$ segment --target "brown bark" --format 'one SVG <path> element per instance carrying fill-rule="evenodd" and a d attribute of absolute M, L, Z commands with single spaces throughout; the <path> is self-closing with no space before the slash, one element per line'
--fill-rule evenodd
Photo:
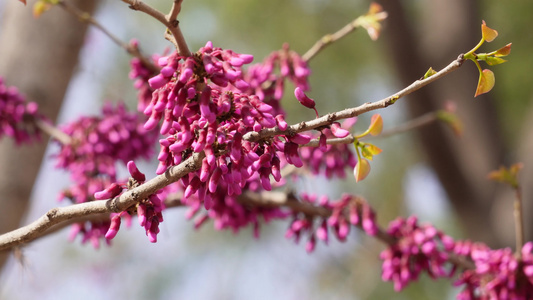
<path fill-rule="evenodd" d="M 443 108 L 445 101 L 453 100 L 457 105 L 459 115 L 464 124 L 465 129 L 462 138 L 458 139 L 450 134 L 449 130 L 438 124 L 423 127 L 418 131 L 420 143 L 429 163 L 437 174 L 469 238 L 498 246 L 508 242 L 507 236 L 512 234 L 512 222 L 509 231 L 495 229 L 503 224 L 493 221 L 490 217 L 498 186 L 485 179 L 488 172 L 495 169 L 502 163 L 503 143 L 500 132 L 496 111 L 491 97 L 486 95 L 474 99 L 473 96 L 477 82 L 477 70 L 472 66 L 465 65 L 462 69 L 410 96 L 407 102 L 408 109 L 412 117 Z M 382 1 L 385 10 L 389 12 L 389 16 L 384 34 L 402 84 L 406 85 L 421 77 L 430 66 L 437 70 L 462 53 L 468 51 L 479 41 L 481 19 L 477 17 L 477 6 L 475 1 L 448 0 L 424 1 L 420 12 L 423 16 L 415 28 L 413 17 L 409 17 L 402 5 L 403 1 Z M 422 41 L 417 35 L 429 38 Z M 512 213 L 508 216 L 512 219 Z"/>
<path fill-rule="evenodd" d="M 32 15 L 32 6 L 35 1 L 29 1 L 26 7 L 20 2 L 13 0 L 9 0 L 5 5 L 4 15 L 2 17 L 0 41 L 0 75 L 4 78 L 7 85 L 15 86 L 25 95 L 27 99 L 38 103 L 41 111 L 52 120 L 56 119 L 68 85 L 78 61 L 78 55 L 84 41 L 87 25 L 58 8 L 53 8 L 36 20 Z M 46 145 L 45 141 L 34 145 L 19 147 L 15 147 L 13 142 L 7 138 L 0 142 L 0 205 L 2 213 L 0 220 L 0 232 L 2 233 L 15 229 L 20 225 L 21 219 L 28 206 L 31 191 L 38 173 Z M 73 4 L 88 12 L 94 12 L 98 1 L 75 0 Z M 8 253 L 0 253 L 0 267 L 5 263 Z"/>

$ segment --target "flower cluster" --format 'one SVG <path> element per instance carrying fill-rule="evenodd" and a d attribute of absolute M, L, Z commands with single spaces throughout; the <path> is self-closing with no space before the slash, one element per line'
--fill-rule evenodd
<path fill-rule="evenodd" d="M 475 270 L 467 270 L 462 273 L 459 279 L 455 283 L 456 286 L 465 285 L 464 290 L 456 298 L 462 300 L 479 299 L 483 300 L 488 299 L 533 299 L 533 242 L 526 243 L 521 250 L 522 257 L 520 261 L 515 255 L 510 248 L 493 250 L 481 243 L 472 243 L 468 241 L 458 242 L 454 250 L 458 255 L 467 256 L 475 263 Z"/>
<path fill-rule="evenodd" d="M 454 249 L 455 244 L 453 239 L 430 225 L 419 225 L 416 217 L 412 216 L 407 219 L 399 218 L 390 223 L 387 233 L 391 236 L 396 239 L 396 243 L 390 246 L 385 250 L 381 252 L 380 257 L 383 261 L 382 270 L 382 279 L 385 281 L 393 281 L 395 290 L 400 291 L 411 281 L 417 280 L 420 273 L 425 271 L 433 278 L 449 276 L 451 272 L 445 270 L 444 266 L 448 260 L 448 252 Z"/>
<path fill-rule="evenodd" d="M 315 250 L 317 238 L 327 244 L 329 240 L 328 228 L 331 230 L 339 241 L 344 242 L 349 234 L 351 226 L 359 226 L 369 235 L 375 235 L 378 230 L 375 218 L 375 213 L 364 199 L 347 194 L 344 194 L 339 201 L 330 201 L 327 196 L 323 196 L 317 199 L 317 195 L 309 195 L 304 193 L 300 196 L 303 202 L 317 205 L 317 209 L 324 209 L 331 212 L 330 216 L 319 221 L 317 227 L 312 217 L 302 213 L 294 212 L 292 221 L 286 233 L 286 238 L 293 238 L 298 243 L 303 233 L 308 233 L 309 237 L 306 247 L 306 252 L 311 252 Z"/>
<path fill-rule="evenodd" d="M 282 49 L 274 52 L 267 57 L 262 63 L 251 66 L 245 76 L 245 80 L 249 83 L 250 87 L 249 93 L 257 95 L 264 102 L 272 106 L 277 113 L 285 114 L 280 105 L 280 101 L 283 97 L 284 93 L 285 80 L 289 80 L 297 87 L 304 91 L 309 90 L 308 78 L 311 72 L 306 61 L 302 59 L 298 53 L 289 49 L 289 44 L 284 44 Z"/>
<path fill-rule="evenodd" d="M 153 90 L 148 83 L 148 80 L 156 74 L 137 57 L 134 57 L 130 62 L 131 69 L 129 73 L 129 78 L 134 80 L 134 88 L 138 90 L 138 104 L 137 108 L 139 112 L 143 112 L 151 101 L 152 97 Z M 153 54 L 151 58 L 155 64 L 161 56 L 157 54 Z M 138 41 L 134 39 L 130 43 L 132 47 L 138 48 Z"/>
<path fill-rule="evenodd" d="M 344 121 L 342 126 L 337 123 L 335 123 L 328 128 L 323 128 L 319 137 L 319 147 L 302 147 L 300 151 L 301 157 L 305 164 L 315 175 L 320 174 L 325 174 L 326 178 L 331 179 L 334 175 L 344 179 L 346 175 L 345 171 L 347 167 L 353 168 L 357 165 L 357 160 L 351 149 L 351 145 L 342 143 L 334 144 L 327 144 L 327 139 L 338 138 L 343 138 L 349 135 L 349 131 L 346 130 L 353 126 L 357 119 L 358 118 L 351 118 Z"/>
<path fill-rule="evenodd" d="M 188 218 L 195 216 L 195 228 L 212 218 L 216 229 L 230 228 L 235 231 L 251 223 L 257 231 L 259 226 L 258 219 L 285 218 L 287 214 L 276 208 L 243 206 L 241 195 L 245 190 L 255 191 L 268 190 L 286 183 L 281 176 L 281 169 L 290 163 L 298 168 L 308 164 L 314 173 L 325 172 L 328 178 L 334 175 L 344 176 L 344 167 L 355 167 L 355 158 L 345 145 L 325 145 L 326 138 L 345 137 L 350 133 L 337 122 L 321 131 L 321 148 L 300 151 L 300 146 L 310 142 L 310 136 L 293 132 L 252 142 L 243 138 L 247 133 L 275 127 L 285 131 L 289 128 L 280 105 L 285 80 L 291 80 L 296 86 L 295 97 L 307 107 L 314 108 L 314 101 L 306 96 L 304 91 L 308 89 L 308 77 L 310 72 L 305 61 L 286 45 L 268 57 L 263 63 L 255 65 L 244 71 L 243 66 L 252 62 L 252 56 L 218 48 L 209 42 L 190 57 L 182 57 L 176 52 L 156 59 L 161 72 L 147 80 L 148 72 L 137 61 L 132 63 L 133 69 L 130 77 L 137 78 L 136 86 L 142 87 L 139 96 L 142 101 L 143 112 L 148 118 L 144 125 L 147 130 L 158 128 L 163 137 L 160 141 L 159 165 L 155 173 L 162 174 L 170 167 L 177 165 L 195 153 L 205 153 L 200 170 L 190 173 L 179 180 L 183 196 L 180 200 L 189 207 Z M 340 239 L 344 239 L 342 232 L 348 223 L 342 216 L 337 216 L 330 224 L 335 232 L 341 232 Z M 364 220 L 373 220 L 373 212 L 367 207 L 361 210 Z M 339 205 L 327 204 L 331 208 L 339 206 L 342 211 L 347 203 Z M 349 128 L 356 120 L 347 120 L 344 126 Z M 148 90 L 153 91 L 148 104 L 146 95 Z M 327 157 L 325 163 L 321 155 Z"/>
<path fill-rule="evenodd" d="M 94 193 L 101 190 L 112 182 L 116 181 L 116 162 L 120 161 L 124 163 L 136 158 L 149 158 L 152 153 L 152 146 L 157 136 L 152 132 L 148 132 L 142 128 L 141 119 L 134 113 L 128 112 L 123 104 L 118 104 L 115 108 L 110 104 L 106 104 L 103 109 L 101 117 L 82 117 L 74 122 L 61 127 L 62 131 L 71 137 L 72 141 L 67 144 L 61 144 L 59 152 L 55 155 L 57 168 L 64 169 L 70 172 L 71 179 L 75 184 L 62 194 L 76 203 L 91 201 Z"/>
<path fill-rule="evenodd" d="M 140 225 L 145 228 L 146 234 L 149 238 L 150 242 L 155 243 L 157 240 L 157 235 L 159 232 L 159 225 L 163 220 L 162 212 L 165 207 L 163 201 L 159 198 L 157 194 L 152 194 L 147 198 L 142 200 L 136 204 L 135 208 L 113 215 L 105 235 L 106 240 L 110 240 L 114 238 L 118 232 L 121 224 L 121 217 L 124 215 L 128 216 L 136 211 Z M 145 174 L 141 173 L 133 161 L 129 161 L 127 164 L 127 168 L 131 176 L 126 187 L 128 190 L 142 185 L 146 180 Z M 105 189 L 94 194 L 95 200 L 103 200 L 113 198 L 121 194 L 125 186 L 114 183 Z"/>
<path fill-rule="evenodd" d="M 161 119 L 160 133 L 165 136 L 160 142 L 161 148 L 158 158 L 160 163 L 156 173 L 161 174 L 170 166 L 177 165 L 193 153 L 202 151 L 206 154 L 200 170 L 182 178 L 183 200 L 195 212 L 203 205 L 207 210 L 215 209 L 207 215 L 216 220 L 222 220 L 221 215 L 226 221 L 216 221 L 215 226 L 219 228 L 237 228 L 249 223 L 256 216 L 237 202 L 237 198 L 244 189 L 256 190 L 261 189 L 272 190 L 271 174 L 276 183 L 281 181 L 281 167 L 288 162 L 301 168 L 302 164 L 298 152 L 298 144 L 308 143 L 311 138 L 298 134 L 278 137 L 257 143 L 253 143 L 242 139 L 246 133 L 276 126 L 288 128 L 282 114 L 277 114 L 272 107 L 261 100 L 259 96 L 245 93 L 251 89 L 249 83 L 244 80 L 242 66 L 251 62 L 253 57 L 249 55 L 241 54 L 215 47 L 209 42 L 191 57 L 181 57 L 176 53 L 159 59 L 160 73 L 147 81 L 154 90 L 151 101 L 143 112 L 150 118 L 144 125 L 145 129 L 151 129 L 157 127 Z M 263 211 L 261 213 L 276 215 L 280 213 Z"/>
<path fill-rule="evenodd" d="M 93 195 L 116 181 L 116 162 L 124 163 L 135 158 L 148 158 L 152 153 L 153 145 L 157 137 L 156 132 L 147 132 L 142 126 L 142 122 L 138 115 L 127 111 L 123 104 L 118 104 L 115 108 L 110 104 L 105 104 L 101 117 L 82 117 L 72 123 L 62 126 L 61 130 L 72 138 L 69 144 L 61 144 L 59 152 L 55 155 L 57 168 L 64 169 L 68 171 L 73 182 L 71 186 L 60 193 L 59 199 L 67 198 L 76 204 L 95 200 Z M 96 248 L 99 244 L 98 239 L 102 237 L 110 226 L 109 220 L 100 222 L 94 222 L 80 223 L 73 227 L 72 238 L 79 234 L 83 235 L 83 242 L 90 240 Z"/>
<path fill-rule="evenodd" d="M 40 138 L 40 131 L 33 121 L 36 118 L 43 118 L 38 112 L 38 107 L 37 103 L 33 102 L 26 103 L 24 98 L 15 87 L 6 86 L 2 78 L 0 76 L 0 138 L 7 136 L 13 138 L 18 145 L 31 142 L 32 141 Z"/>

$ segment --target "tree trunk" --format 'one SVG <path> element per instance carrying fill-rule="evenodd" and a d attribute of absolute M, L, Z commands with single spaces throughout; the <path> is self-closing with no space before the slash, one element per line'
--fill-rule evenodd
<path fill-rule="evenodd" d="M 87 25 L 58 7 L 54 7 L 36 20 L 32 15 L 32 6 L 36 1 L 29 1 L 26 7 L 19 1 L 9 0 L 5 5 L 0 38 L 0 74 L 8 86 L 16 86 L 25 95 L 27 100 L 37 102 L 41 112 L 55 122 L 68 85 L 78 61 L 78 55 L 84 41 Z M 10 139 L 3 139 L 0 143 L 0 205 L 3 214 L 0 220 L 0 233 L 11 231 L 20 225 L 21 219 L 28 206 L 30 196 L 46 146 L 46 139 L 40 143 L 28 146 L 16 147 Z M 88 13 L 94 12 L 98 1 L 77 0 L 72 3 Z M 4 264 L 9 253 L 3 252 L 0 256 L 0 267 Z"/>

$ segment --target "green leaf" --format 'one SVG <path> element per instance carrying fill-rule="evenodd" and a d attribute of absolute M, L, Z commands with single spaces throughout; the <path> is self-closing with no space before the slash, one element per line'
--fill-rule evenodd
<path fill-rule="evenodd" d="M 487 26 L 486 25 L 485 21 L 482 21 L 481 30 L 482 28 L 482 37 L 485 41 L 490 42 L 494 40 L 498 35 L 498 33 L 496 30 L 492 29 Z"/>
<path fill-rule="evenodd" d="M 507 60 L 498 57 L 488 56 L 485 58 L 485 62 L 489 65 L 491 66 L 500 64 L 506 62 Z"/>
<path fill-rule="evenodd" d="M 429 78 L 430 77 L 436 74 L 437 73 L 434 69 L 433 70 L 431 66 L 425 74 L 424 73 L 423 79 Z"/>
<path fill-rule="evenodd" d="M 485 69 L 480 74 L 480 75 L 477 88 L 476 90 L 475 97 L 488 92 L 494 87 L 495 82 L 495 78 L 494 74 L 491 70 Z"/>

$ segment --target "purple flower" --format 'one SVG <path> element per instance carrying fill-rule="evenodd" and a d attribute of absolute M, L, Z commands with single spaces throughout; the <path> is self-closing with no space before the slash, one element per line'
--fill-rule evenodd
<path fill-rule="evenodd" d="M 381 252 L 380 257 L 383 261 L 382 270 L 382 279 L 385 281 L 394 281 L 394 290 L 398 291 L 402 290 L 409 282 L 417 280 L 420 273 L 424 271 L 433 278 L 444 277 L 449 276 L 451 272 L 446 270 L 445 265 L 448 261 L 448 251 L 452 250 L 454 246 L 453 240 L 430 225 L 418 225 L 417 218 L 413 216 L 407 219 L 399 218 L 390 223 L 387 233 L 391 236 L 397 239 L 397 242 Z"/>
<path fill-rule="evenodd" d="M 15 87 L 9 87 L 5 85 L 2 78 L 0 76 L 0 138 L 7 136 L 13 138 L 17 145 L 28 143 L 40 139 L 40 130 L 35 124 L 34 119 L 41 119 L 48 122 L 38 111 L 38 106 L 36 103 L 32 102 L 27 103 L 24 98 Z"/>

